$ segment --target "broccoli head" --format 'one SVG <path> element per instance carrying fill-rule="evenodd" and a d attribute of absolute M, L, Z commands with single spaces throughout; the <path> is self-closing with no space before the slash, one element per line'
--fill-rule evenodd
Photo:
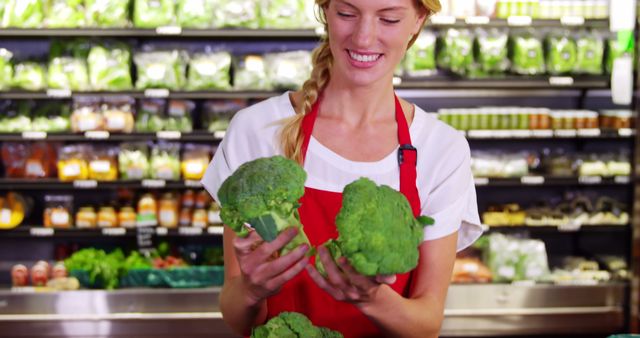
<path fill-rule="evenodd" d="M 330 243 L 328 248 L 334 259 L 338 258 L 334 253 L 339 252 L 338 256 L 345 256 L 356 271 L 367 276 L 399 274 L 409 272 L 417 266 L 419 255 L 418 247 L 423 242 L 423 227 L 434 223 L 433 219 L 425 216 L 414 218 L 409 202 L 404 195 L 390 187 L 384 185 L 378 186 L 371 180 L 365 178 L 361 178 L 346 186 L 343 192 L 343 200 L 341 209 L 336 218 L 336 225 L 339 235 L 335 243 Z M 316 267 L 320 261 L 316 258 Z"/>
<path fill-rule="evenodd" d="M 300 337 L 311 338 L 341 338 L 344 336 L 338 332 L 327 328 L 314 326 L 312 322 L 303 314 L 295 312 L 283 312 L 271 319 L 265 324 L 257 327 L 252 331 L 251 338 L 296 338 Z"/>
<path fill-rule="evenodd" d="M 280 156 L 261 158 L 243 164 L 230 176 L 223 182 L 218 193 L 221 205 L 220 216 L 223 222 L 233 229 L 239 236 L 244 237 L 248 234 L 248 230 L 244 225 L 249 223 L 265 241 L 273 241 L 279 233 L 288 228 L 294 226 L 299 228 L 298 235 L 282 250 L 283 254 L 303 243 L 309 243 L 301 225 L 297 208 L 299 207 L 298 201 L 304 193 L 304 185 L 306 178 L 306 173 L 298 163 Z"/>

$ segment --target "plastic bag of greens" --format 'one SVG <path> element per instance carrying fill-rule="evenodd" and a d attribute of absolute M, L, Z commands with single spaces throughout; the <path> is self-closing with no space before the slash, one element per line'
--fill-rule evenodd
<path fill-rule="evenodd" d="M 180 51 L 175 50 L 171 51 L 158 51 L 137 53 L 134 57 L 134 61 L 137 69 L 137 77 L 136 88 L 140 89 L 155 88 L 163 88 L 175 90 L 184 88 L 186 81 L 186 55 Z"/>
<path fill-rule="evenodd" d="M 6 90 L 12 86 L 13 74 L 13 67 L 11 61 L 13 55 L 10 51 L 0 47 L 0 90 Z"/>
<path fill-rule="evenodd" d="M 155 179 L 174 180 L 180 179 L 180 143 L 174 143 L 160 142 L 152 147 L 150 161 L 150 169 L 151 177 Z"/>
<path fill-rule="evenodd" d="M 14 87 L 21 89 L 32 91 L 37 91 L 45 88 L 45 69 L 43 65 L 35 62 L 22 62 L 15 65 L 14 70 L 14 76 L 12 82 Z"/>
<path fill-rule="evenodd" d="M 30 113 L 34 106 L 34 102 L 29 100 L 11 101 L 7 100 L 0 103 L 0 108 L 2 112 L 0 119 L 0 132 L 7 133 L 13 133 L 27 131 L 31 131 L 31 122 Z"/>
<path fill-rule="evenodd" d="M 603 72 L 604 50 L 604 44 L 602 36 L 598 32 L 594 31 L 593 32 L 581 31 L 578 35 L 576 40 L 577 50 L 577 58 L 575 66 L 575 72 L 582 74 L 601 75 Z"/>
<path fill-rule="evenodd" d="M 175 11 L 175 5 L 174 0 L 134 0 L 133 20 L 134 26 L 140 28 L 153 28 L 170 25 L 174 23 Z"/>
<path fill-rule="evenodd" d="M 167 111 L 167 118 L 165 119 L 164 130 L 173 131 L 179 131 L 184 133 L 193 131 L 193 125 L 192 116 L 195 105 L 194 101 L 184 100 L 170 100 Z"/>
<path fill-rule="evenodd" d="M 31 125 L 31 130 L 51 133 L 60 132 L 67 132 L 71 130 L 70 117 L 70 112 L 71 108 L 69 104 L 58 101 L 53 101 L 51 102 L 47 102 L 37 107 L 35 111 Z"/>
<path fill-rule="evenodd" d="M 203 108 L 202 121 L 202 126 L 208 130 L 206 131 L 213 132 L 226 131 L 229 125 L 231 119 L 236 112 L 248 106 L 248 101 L 239 99 L 241 100 L 214 100 L 206 101 Z"/>
<path fill-rule="evenodd" d="M 7 6 L 7 5 L 10 0 L 0 0 L 0 27 L 4 27 L 3 24 L 5 10 Z"/>
<path fill-rule="evenodd" d="M 91 86 L 94 90 L 103 91 L 111 91 L 130 90 L 132 86 L 131 69 L 130 71 L 131 58 L 129 50 L 124 46 L 95 46 L 91 48 L 88 56 L 89 76 Z"/>
<path fill-rule="evenodd" d="M 256 29 L 259 28 L 258 6 L 258 0 L 217 0 L 214 10 L 214 24 L 216 28 L 229 27 L 235 27 Z"/>
<path fill-rule="evenodd" d="M 512 71 L 517 74 L 526 75 L 537 75 L 544 74 L 546 69 L 545 65 L 543 45 L 541 40 L 531 31 L 527 31 L 516 34 L 512 39 Z"/>
<path fill-rule="evenodd" d="M 47 27 L 54 28 L 76 28 L 85 26 L 85 17 L 84 0 L 48 0 L 46 23 Z"/>
<path fill-rule="evenodd" d="M 550 74 L 557 75 L 572 73 L 577 60 L 577 47 L 575 41 L 570 36 L 570 32 L 566 31 L 556 31 L 549 34 L 546 40 L 547 48 L 547 55 L 546 61 L 547 65 L 547 69 Z"/>
<path fill-rule="evenodd" d="M 262 56 L 256 55 L 248 55 L 240 57 L 234 59 L 234 89 L 239 90 L 270 90 L 273 88 L 267 75 L 265 62 Z"/>
<path fill-rule="evenodd" d="M 312 68 L 312 60 L 310 51 L 294 51 L 290 52 L 266 54 L 265 59 L 267 74 L 270 83 L 275 87 L 281 89 L 296 89 L 301 87 L 304 82 L 309 78 Z"/>
<path fill-rule="evenodd" d="M 494 233 L 487 236 L 488 238 L 487 246 L 483 253 L 483 260 L 492 272 L 493 282 L 510 282 L 516 279 L 517 267 L 519 260 L 519 246 L 517 241 L 502 234 L 498 233 Z"/>
<path fill-rule="evenodd" d="M 614 33 L 610 33 L 607 39 L 607 49 L 606 62 L 605 64 L 607 73 L 611 74 L 613 67 L 614 61 L 619 57 L 623 56 L 626 52 L 623 50 L 618 42 L 617 37 Z M 631 54 L 632 59 L 635 59 L 635 54 L 634 56 L 635 50 Z M 635 69 L 635 62 L 634 67 Z"/>
<path fill-rule="evenodd" d="M 88 68 L 84 60 L 70 57 L 56 57 L 50 61 L 48 69 L 47 82 L 49 88 L 60 89 L 67 89 L 77 91 L 88 90 L 90 86 L 89 85 Z"/>
<path fill-rule="evenodd" d="M 262 28 L 283 29 L 289 29 L 302 28 L 307 20 L 303 1 L 299 0 L 262 0 L 258 2 L 260 6 L 261 26 Z"/>
<path fill-rule="evenodd" d="M 545 243 L 539 240 L 518 240 L 519 248 L 518 261 L 516 265 L 516 273 L 515 280 L 533 280 L 535 281 L 543 279 L 549 273 L 549 269 Z"/>
<path fill-rule="evenodd" d="M 145 100 L 141 100 L 136 118 L 135 129 L 138 132 L 155 132 L 164 130 L 165 122 L 165 117 L 166 101 L 159 99 L 147 99 Z"/>
<path fill-rule="evenodd" d="M 214 14 L 214 2 L 211 0 L 178 0 L 177 7 L 177 18 L 179 26 L 186 28 L 206 28 L 211 27 Z"/>
<path fill-rule="evenodd" d="M 2 23 L 2 27 L 34 28 L 40 27 L 44 20 L 43 0 L 7 0 L 5 4 Z"/>
<path fill-rule="evenodd" d="M 495 74 L 504 73 L 509 70 L 508 45 L 508 34 L 504 31 L 497 29 L 485 30 L 481 29 L 476 32 L 476 59 L 481 70 L 488 74 Z"/>
<path fill-rule="evenodd" d="M 120 28 L 129 26 L 130 8 L 129 0 L 84 0 L 86 9 L 86 18 L 87 26 L 92 27 L 99 27 Z"/>
<path fill-rule="evenodd" d="M 473 53 L 473 37 L 470 31 L 466 29 L 461 30 L 450 28 L 446 32 L 442 39 L 442 48 L 438 55 L 438 65 L 453 72 L 460 75 L 465 75 L 474 62 Z"/>
<path fill-rule="evenodd" d="M 404 61 L 404 68 L 408 76 L 426 76 L 433 75 L 436 71 L 436 57 L 435 53 L 436 43 L 436 35 L 431 31 L 423 31 L 419 36 L 412 47 L 407 52 Z"/>
<path fill-rule="evenodd" d="M 220 52 L 218 53 L 203 53 L 192 56 L 189 62 L 188 72 L 187 89 L 192 90 L 223 89 L 230 89 L 231 86 L 230 81 L 231 55 L 226 52 Z"/>
<path fill-rule="evenodd" d="M 149 152 L 148 145 L 142 141 L 137 143 L 125 143 L 121 144 L 118 158 L 120 175 L 123 180 L 139 180 L 148 178 L 150 174 L 149 169 Z"/>

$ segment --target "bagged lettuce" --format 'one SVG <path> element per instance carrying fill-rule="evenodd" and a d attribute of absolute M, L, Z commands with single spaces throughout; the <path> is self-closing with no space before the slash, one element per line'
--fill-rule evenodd
<path fill-rule="evenodd" d="M 58 101 L 51 102 L 47 102 L 36 107 L 31 124 L 31 131 L 39 131 L 51 133 L 52 132 L 67 132 L 71 130 L 70 117 L 70 104 Z"/>
<path fill-rule="evenodd" d="M 512 39 L 512 71 L 517 74 L 524 75 L 537 75 L 544 74 L 546 70 L 545 63 L 543 45 L 541 40 L 531 31 L 527 31 L 515 35 Z"/>
<path fill-rule="evenodd" d="M 225 51 L 218 53 L 207 53 L 197 54 L 191 57 L 189 64 L 187 85 L 187 89 L 191 90 L 226 89 L 230 89 L 231 86 L 230 81 L 231 55 Z"/>
<path fill-rule="evenodd" d="M 175 5 L 174 0 L 135 0 L 134 3 L 133 22 L 135 27 L 142 28 L 153 28 L 170 25 L 174 23 L 175 11 Z"/>
<path fill-rule="evenodd" d="M 508 46 L 508 35 L 506 32 L 496 29 L 489 30 L 478 30 L 476 44 L 476 59 L 479 66 L 482 71 L 488 74 L 495 74 L 504 73 L 509 69 Z"/>
<path fill-rule="evenodd" d="M 31 91 L 36 91 L 45 89 L 45 69 L 41 64 L 34 62 L 23 62 L 16 64 L 14 68 L 13 87 Z"/>
<path fill-rule="evenodd" d="M 0 90 L 5 90 L 10 88 L 12 84 L 13 76 L 13 67 L 11 61 L 13 54 L 8 50 L 0 47 Z"/>
<path fill-rule="evenodd" d="M 575 66 L 575 72 L 582 74 L 601 75 L 603 72 L 604 50 L 605 49 L 602 36 L 597 31 L 589 32 L 583 31 L 578 34 L 576 41 L 577 49 L 577 58 Z"/>
<path fill-rule="evenodd" d="M 465 75 L 474 62 L 473 51 L 473 37 L 470 31 L 466 29 L 461 29 L 461 30 L 450 28 L 446 32 L 442 39 L 442 47 L 438 55 L 437 60 L 439 66 L 452 72 L 459 75 Z"/>
<path fill-rule="evenodd" d="M 86 9 L 86 20 L 87 26 L 94 27 L 122 28 L 129 26 L 130 8 L 130 4 L 129 0 L 84 0 Z"/>
<path fill-rule="evenodd" d="M 283 29 L 293 29 L 305 27 L 305 21 L 307 20 L 303 1 L 299 0 L 262 0 L 258 2 L 260 6 L 261 26 L 262 28 Z"/>
<path fill-rule="evenodd" d="M 136 117 L 135 128 L 136 132 L 155 132 L 164 130 L 165 120 L 166 101 L 159 99 L 148 99 L 140 101 L 140 106 Z"/>
<path fill-rule="evenodd" d="M 51 60 L 49 64 L 47 78 L 47 83 L 49 88 L 58 89 L 67 89 L 77 91 L 88 90 L 90 87 L 89 83 L 88 68 L 85 61 L 81 59 L 70 57 L 56 57 Z"/>
<path fill-rule="evenodd" d="M 195 102 L 188 100 L 170 100 L 168 106 L 166 119 L 164 125 L 164 130 L 173 131 L 179 131 L 185 133 L 191 132 L 193 129 L 192 115 L 195 107 Z"/>
<path fill-rule="evenodd" d="M 214 9 L 214 24 L 216 28 L 231 27 L 235 27 L 256 29 L 259 28 L 258 2 L 258 0 L 218 0 Z"/>
<path fill-rule="evenodd" d="M 248 55 L 240 57 L 234 59 L 234 89 L 239 90 L 270 90 L 273 88 L 267 75 L 264 57 L 257 55 Z"/>
<path fill-rule="evenodd" d="M 43 4 L 44 0 L 6 0 L 2 21 L 2 27 L 33 28 L 37 28 L 41 26 L 44 20 L 44 8 Z"/>
<path fill-rule="evenodd" d="M 176 50 L 171 51 L 158 51 L 137 53 L 134 57 L 134 61 L 137 69 L 137 77 L 136 88 L 140 89 L 157 88 L 164 88 L 174 90 L 178 90 L 184 88 L 186 81 L 186 65 L 184 53 Z"/>
<path fill-rule="evenodd" d="M 214 14 L 214 2 L 211 0 L 178 0 L 177 7 L 177 13 L 178 25 L 184 28 L 199 28 L 201 29 L 211 27 Z"/>
<path fill-rule="evenodd" d="M 132 81 L 130 68 L 131 62 L 131 58 L 129 50 L 124 46 L 93 46 L 90 51 L 87 60 L 89 68 L 89 78 L 92 89 L 99 91 L 113 91 L 128 90 L 132 89 Z"/>
<path fill-rule="evenodd" d="M 308 79 L 311 73 L 312 58 L 310 51 L 294 51 L 290 52 L 266 54 L 265 59 L 268 80 L 275 88 L 282 89 L 295 89 L 300 88 L 306 79 Z"/>
<path fill-rule="evenodd" d="M 609 75 L 612 71 L 614 62 L 617 58 L 622 56 L 627 52 L 623 49 L 618 42 L 617 37 L 615 33 L 611 33 L 607 38 L 607 52 L 606 56 L 605 69 Z M 635 54 L 634 56 L 635 51 L 631 51 L 631 58 L 635 60 Z M 635 69 L 635 62 L 634 67 Z"/>
<path fill-rule="evenodd" d="M 550 74 L 557 75 L 567 74 L 572 72 L 577 61 L 577 47 L 575 42 L 569 35 L 571 34 L 567 31 L 557 31 L 552 33 L 548 36 L 546 41 L 547 45 L 547 55 L 546 61 L 547 65 L 547 69 Z"/>
<path fill-rule="evenodd" d="M 48 0 L 46 23 L 47 27 L 54 28 L 76 28 L 85 26 L 85 15 L 84 0 Z"/>
<path fill-rule="evenodd" d="M 412 47 L 407 52 L 404 61 L 404 68 L 407 75 L 412 76 L 426 76 L 434 74 L 436 71 L 436 57 L 435 53 L 436 49 L 436 37 L 434 33 L 430 31 L 423 31 L 419 36 Z"/>

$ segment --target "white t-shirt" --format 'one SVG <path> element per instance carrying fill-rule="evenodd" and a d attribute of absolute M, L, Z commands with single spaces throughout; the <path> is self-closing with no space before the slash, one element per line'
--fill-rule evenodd
<path fill-rule="evenodd" d="M 474 180 L 471 172 L 469 146 L 465 138 L 457 131 L 437 119 L 434 114 L 428 114 L 416 106 L 414 118 L 410 126 L 412 144 L 418 149 L 417 184 L 421 202 L 421 214 L 435 218 L 435 225 L 425 227 L 424 240 L 432 240 L 447 236 L 459 229 L 457 249 L 462 250 L 474 242 L 482 233 L 478 214 Z M 204 187 L 217 200 L 217 193 L 223 181 L 235 171 L 241 164 L 259 158 L 283 154 L 279 147 L 278 134 L 281 120 L 293 116 L 295 112 L 289 98 L 289 92 L 240 110 L 232 120 L 227 131 L 202 180 Z M 379 184 L 385 184 L 399 191 L 399 168 L 396 149 L 382 160 L 374 162 L 354 162 L 340 156 L 311 137 L 304 165 L 307 176 L 305 186 L 323 191 L 342 192 L 345 185 L 364 176 Z"/>

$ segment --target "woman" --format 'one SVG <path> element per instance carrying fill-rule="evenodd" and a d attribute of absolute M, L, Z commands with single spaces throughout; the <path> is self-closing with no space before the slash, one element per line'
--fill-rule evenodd
<path fill-rule="evenodd" d="M 303 164 L 308 176 L 299 211 L 305 232 L 314 247 L 337 235 L 334 219 L 341 205 L 341 193 L 345 185 L 362 176 L 397 189 L 407 196 L 416 214 L 431 215 L 437 225 L 426 228 L 418 267 L 409 274 L 368 278 L 359 275 L 345 262 L 334 264 L 324 248 L 319 249 L 321 259 L 327 268 L 328 278 L 321 277 L 304 256 L 309 248 L 303 246 L 275 260 L 270 257 L 294 237 L 295 230 L 286 231 L 271 243 L 262 243 L 255 233 L 240 239 L 227 227 L 224 231 L 225 282 L 221 295 L 221 308 L 224 319 L 236 332 L 248 335 L 251 328 L 284 311 L 297 311 L 305 314 L 317 325 L 340 331 L 347 337 L 437 337 L 443 319 L 444 303 L 456 252 L 472 243 L 480 233 L 468 144 L 460 134 L 417 107 L 395 97 L 392 82 L 393 72 L 421 30 L 426 19 L 441 8 L 437 0 L 317 0 L 328 36 L 314 53 L 312 75 L 300 91 L 270 99 L 239 112 L 234 118 L 203 180 L 205 187 L 215 197 L 222 182 L 242 163 L 261 157 L 283 154 Z"/>

